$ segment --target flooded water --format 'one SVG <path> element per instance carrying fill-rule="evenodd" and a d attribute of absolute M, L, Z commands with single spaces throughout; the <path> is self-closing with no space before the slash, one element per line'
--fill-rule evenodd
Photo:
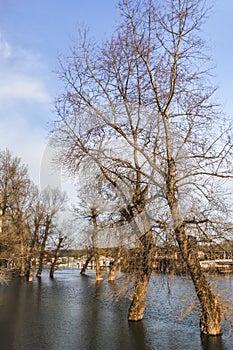
<path fill-rule="evenodd" d="M 16 279 L 7 286 L 0 286 L 0 350 L 7 350 L 130 350 L 219 350 L 233 350 L 233 336 L 231 332 L 231 321 L 225 321 L 223 325 L 224 335 L 220 337 L 209 337 L 201 338 L 199 332 L 199 312 L 191 283 L 188 278 L 175 277 L 171 278 L 160 275 L 153 276 L 148 291 L 148 301 L 144 320 L 137 323 L 127 322 L 127 315 L 130 302 L 126 297 L 115 300 L 112 295 L 118 291 L 123 284 L 121 275 L 115 282 L 110 284 L 105 280 L 100 284 L 96 284 L 93 272 L 88 272 L 89 276 L 81 276 L 78 270 L 60 270 L 55 273 L 55 280 L 50 280 L 46 271 L 42 277 L 42 280 L 29 283 L 23 280 Z M 213 279 L 214 287 L 224 292 L 224 296 L 227 302 L 230 302 L 233 295 L 233 277 L 221 277 Z"/>

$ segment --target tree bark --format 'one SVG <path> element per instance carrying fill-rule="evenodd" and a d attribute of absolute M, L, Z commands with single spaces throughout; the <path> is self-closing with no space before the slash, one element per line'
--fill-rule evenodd
<path fill-rule="evenodd" d="M 129 321 L 139 321 L 143 319 L 146 303 L 145 305 L 145 300 L 150 277 L 150 274 L 146 273 L 141 273 L 137 278 L 135 285 L 133 294 L 133 298 L 129 309 L 128 318 Z"/>
<path fill-rule="evenodd" d="M 50 272 L 50 278 L 52 279 L 54 276 L 55 269 L 58 257 L 58 253 L 60 249 L 63 239 L 64 238 L 60 237 L 58 243 L 58 244 L 55 251 L 54 258 L 54 259 L 51 265 Z"/>
<path fill-rule="evenodd" d="M 27 273 L 27 280 L 28 282 L 32 282 L 33 280 L 35 267 L 35 263 L 31 258 L 30 265 L 30 266 Z"/>
<path fill-rule="evenodd" d="M 115 280 L 115 276 L 117 269 L 117 268 L 119 264 L 119 259 L 121 255 L 121 248 L 118 248 L 118 250 L 116 256 L 114 260 L 110 266 L 108 278 L 109 283 L 110 282 Z"/>
<path fill-rule="evenodd" d="M 191 236 L 189 236 L 187 240 L 187 252 L 188 250 L 187 259 L 187 263 L 194 285 L 196 292 L 202 308 L 202 311 L 200 321 L 200 329 L 202 334 L 211 335 L 222 335 L 221 327 L 222 313 L 222 309 L 221 304 L 218 298 L 212 291 L 211 287 L 207 281 L 205 276 L 201 268 L 197 253 L 198 253 L 196 238 Z"/>
<path fill-rule="evenodd" d="M 96 281 L 102 281 L 103 279 L 103 278 L 100 267 L 99 254 L 97 253 L 95 253 L 96 269 Z"/>
<path fill-rule="evenodd" d="M 81 275 L 85 275 L 87 267 L 93 256 L 91 255 L 89 256 L 88 256 L 83 266 L 82 267 L 81 271 L 80 272 Z"/>
<path fill-rule="evenodd" d="M 151 229 L 150 231 L 141 237 L 140 240 L 142 244 L 142 264 L 140 264 L 139 269 L 136 280 L 131 304 L 129 309 L 128 318 L 129 321 L 139 321 L 143 319 L 146 303 L 145 305 L 145 301 L 147 289 L 153 268 L 154 262 L 154 242 Z"/>
<path fill-rule="evenodd" d="M 204 272 L 202 271 L 198 257 L 196 238 L 190 236 L 187 238 L 185 234 L 184 224 L 176 227 L 176 233 L 177 239 L 182 256 L 185 261 L 189 271 L 195 288 L 196 294 L 199 300 L 201 307 L 200 328 L 201 334 L 212 335 L 221 335 L 222 333 L 221 329 L 222 313 L 222 309 L 221 304 L 217 296 L 213 292 L 210 285 L 207 281 Z"/>
<path fill-rule="evenodd" d="M 108 276 L 108 281 L 111 282 L 115 281 L 115 276 L 117 268 L 118 263 L 117 259 L 115 259 L 110 267 L 109 273 Z"/>
<path fill-rule="evenodd" d="M 202 309 L 200 320 L 200 330 L 202 334 L 214 335 L 218 335 L 222 334 L 221 327 L 221 322 L 222 318 L 220 301 L 212 291 L 211 287 L 207 281 L 204 273 L 201 268 L 198 257 L 197 245 L 194 237 L 188 239 L 185 230 L 185 223 L 181 215 L 179 208 L 177 196 L 176 171 L 176 165 L 172 155 L 172 150 L 171 135 L 168 120 L 164 115 L 164 123 L 166 135 L 167 151 L 167 173 L 166 186 L 167 184 L 166 192 L 167 200 L 170 210 L 174 225 L 176 239 L 182 256 L 186 264 L 191 276 L 195 289 L 198 298 Z"/>

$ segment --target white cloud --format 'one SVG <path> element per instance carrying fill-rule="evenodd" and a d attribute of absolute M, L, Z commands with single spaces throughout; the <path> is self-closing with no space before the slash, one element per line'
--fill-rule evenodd
<path fill-rule="evenodd" d="M 35 54 L 20 47 L 14 47 L 4 39 L 0 32 L 0 134 L 0 149 L 8 148 L 13 154 L 22 158 L 23 163 L 29 166 L 30 175 L 35 182 L 38 183 L 40 174 L 40 165 L 46 143 L 46 122 L 50 112 L 51 107 L 50 102 L 49 86 L 47 86 L 48 67 L 43 61 L 37 53 Z"/>
<path fill-rule="evenodd" d="M 1 34 L 0 32 L 0 58 L 1 58 L 5 59 L 10 57 L 11 55 L 11 47 L 9 43 L 5 40 Z"/>
<path fill-rule="evenodd" d="M 29 76 L 12 74 L 11 72 L 7 72 L 4 82 L 0 83 L 0 100 L 13 99 L 21 99 L 40 102 L 42 103 L 46 103 L 50 101 L 50 96 L 46 91 L 41 81 L 34 78 L 30 78 Z"/>
<path fill-rule="evenodd" d="M 1 77 L 0 84 L 0 95 L 1 103 L 8 99 L 12 100 L 17 99 L 34 101 L 44 103 L 49 103 L 50 98 L 46 83 L 48 72 L 48 68 L 46 64 L 44 64 L 42 58 L 37 53 L 33 53 L 20 47 L 12 47 L 3 37 L 0 32 L 0 73 Z"/>
<path fill-rule="evenodd" d="M 27 51 L 23 48 L 12 47 L 0 34 L 0 140 L 0 150 L 8 149 L 16 156 L 20 157 L 23 163 L 28 166 L 30 178 L 41 188 L 47 185 L 59 187 L 64 190 L 67 185 L 62 178 L 61 171 L 58 166 L 53 168 L 52 153 L 48 146 L 47 130 L 46 126 L 51 118 L 51 101 L 49 89 L 53 90 L 52 81 L 48 80 L 49 71 L 48 67 L 38 55 Z"/>
<path fill-rule="evenodd" d="M 13 155 L 21 158 L 23 164 L 27 165 L 29 168 L 29 172 L 30 176 L 35 183 L 39 184 L 39 177 L 41 156 L 43 152 L 44 147 L 44 143 L 43 136 L 38 133 L 31 131 L 26 124 L 19 121 L 14 120 L 14 127 L 10 127 L 8 123 L 1 123 L 0 134 L 0 147 L 2 151 L 7 148 L 11 151 Z"/>

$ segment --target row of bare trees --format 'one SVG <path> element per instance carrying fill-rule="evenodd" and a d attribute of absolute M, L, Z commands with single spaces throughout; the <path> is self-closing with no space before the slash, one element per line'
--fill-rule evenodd
<path fill-rule="evenodd" d="M 156 243 L 169 235 L 176 243 L 192 279 L 201 308 L 200 328 L 202 333 L 212 335 L 221 334 L 222 308 L 220 300 L 214 293 L 200 267 L 196 247 L 196 241 L 204 240 L 209 243 L 220 240 L 230 232 L 231 227 L 230 202 L 225 194 L 232 180 L 232 132 L 231 121 L 224 118 L 216 104 L 214 94 L 216 90 L 210 80 L 209 59 L 201 30 L 208 13 L 205 1 L 187 0 L 120 0 L 118 5 L 121 15 L 121 22 L 111 37 L 100 44 L 89 40 L 87 30 L 81 30 L 70 54 L 59 62 L 58 74 L 64 85 L 64 92 L 56 100 L 57 120 L 54 125 L 52 134 L 55 145 L 60 152 L 59 160 L 69 173 L 81 174 L 81 184 L 90 180 L 96 191 L 109 207 L 94 222 L 94 230 L 105 227 L 112 232 L 111 240 L 117 242 L 117 228 L 124 227 L 125 239 L 130 239 L 132 244 L 141 244 L 143 263 L 139 274 L 136 279 L 132 302 L 129 313 L 129 320 L 139 320 L 143 318 L 146 292 L 150 277 Z M 97 208 L 92 202 L 90 209 Z M 86 176 L 88 168 L 91 176 Z"/>
<path fill-rule="evenodd" d="M 61 226 L 62 222 L 59 223 L 58 216 L 65 208 L 66 198 L 65 194 L 56 189 L 47 188 L 40 192 L 37 187 L 33 184 L 29 177 L 27 169 L 21 162 L 20 158 L 13 156 L 9 150 L 0 151 L 0 208 L 1 212 L 0 223 L 0 267 L 2 274 L 2 279 L 7 272 L 9 267 L 13 267 L 18 270 L 19 276 L 23 276 L 28 275 L 29 282 L 33 279 L 35 263 L 38 258 L 39 264 L 37 273 L 37 277 L 41 277 L 43 261 L 45 254 L 46 245 L 51 238 L 56 238 L 55 246 L 60 242 L 60 238 L 65 236 L 67 233 L 65 228 Z"/>

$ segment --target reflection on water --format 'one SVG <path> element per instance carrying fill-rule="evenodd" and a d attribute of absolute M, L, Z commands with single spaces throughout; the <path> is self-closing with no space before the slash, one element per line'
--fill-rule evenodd
<path fill-rule="evenodd" d="M 186 278 L 174 277 L 170 279 L 163 276 L 153 276 L 148 293 L 148 303 L 144 320 L 137 323 L 128 322 L 127 317 L 129 302 L 126 297 L 115 303 L 110 296 L 122 283 L 121 278 L 111 285 L 106 281 L 96 285 L 94 273 L 88 276 L 81 276 L 78 270 L 58 270 L 53 281 L 45 274 L 41 281 L 36 280 L 32 283 L 17 279 L 8 286 L 0 286 L 0 349 L 5 350 L 67 350 L 158 350 L 162 349 L 177 350 L 228 350 L 233 349 L 233 341 L 225 325 L 225 334 L 221 337 L 200 337 L 199 330 L 199 314 L 197 309 L 187 313 L 191 301 L 195 299 L 190 281 Z M 220 281 L 221 289 L 224 285 L 224 276 Z"/>
<path fill-rule="evenodd" d="M 202 346 L 203 350 L 207 350 L 211 349 L 216 350 L 221 350 L 226 349 L 226 346 L 225 348 L 221 336 L 213 337 L 215 336 L 210 336 L 202 335 L 201 338 Z"/>

